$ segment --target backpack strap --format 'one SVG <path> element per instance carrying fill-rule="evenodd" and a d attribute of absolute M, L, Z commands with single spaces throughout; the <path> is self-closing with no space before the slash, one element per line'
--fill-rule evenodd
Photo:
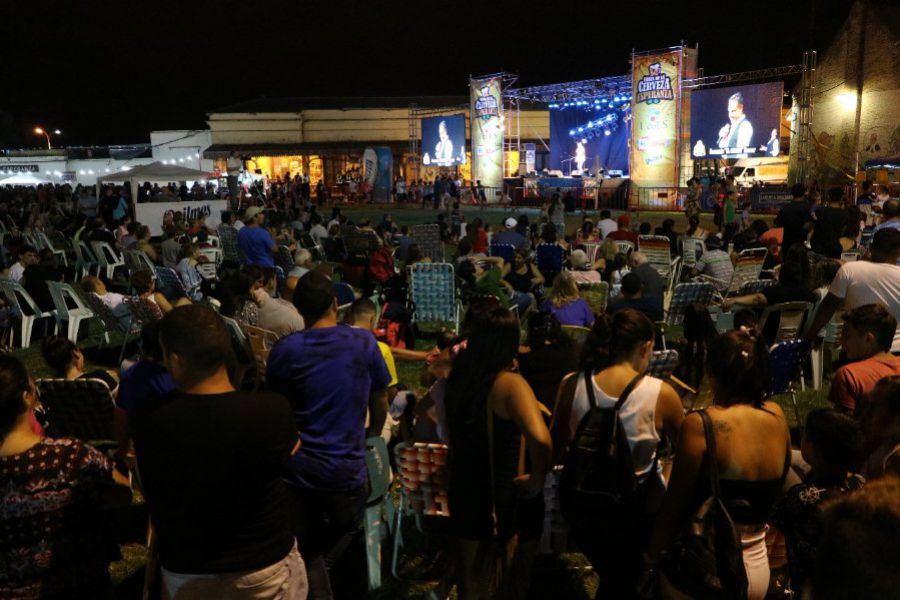
<path fill-rule="evenodd" d="M 699 411 L 703 425 L 706 443 L 706 451 L 704 459 L 709 479 L 711 493 L 714 498 L 721 498 L 721 490 L 718 470 L 716 460 L 716 442 L 711 419 L 706 410 L 704 409 Z"/>
<path fill-rule="evenodd" d="M 593 380 L 593 372 L 591 369 L 587 369 L 584 373 L 585 384 L 587 396 L 589 401 L 590 409 L 594 411 L 597 407 L 597 404 L 594 391 Z"/>
<path fill-rule="evenodd" d="M 638 373 L 626 386 L 622 392 L 613 408 L 618 412 L 624 404 L 627 399 L 643 378 L 644 373 Z M 591 370 L 586 370 L 584 374 L 586 391 L 590 406 L 592 410 L 597 408 L 597 404 L 594 390 L 593 373 Z"/>

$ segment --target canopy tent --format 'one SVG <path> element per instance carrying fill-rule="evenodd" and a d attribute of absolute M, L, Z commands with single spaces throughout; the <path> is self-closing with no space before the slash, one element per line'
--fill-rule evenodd
<path fill-rule="evenodd" d="M 52 183 L 51 181 L 34 175 L 30 173 L 17 173 L 0 181 L 0 186 L 6 185 L 23 186 L 28 186 L 47 185 Z"/>
<path fill-rule="evenodd" d="M 212 173 L 173 165 L 167 165 L 160 162 L 154 162 L 149 164 L 136 166 L 122 171 L 101 176 L 97 178 L 97 194 L 99 198 L 101 184 L 113 182 L 126 182 L 131 184 L 131 191 L 136 197 L 138 188 L 143 182 L 173 182 L 205 180 L 212 177 Z"/>

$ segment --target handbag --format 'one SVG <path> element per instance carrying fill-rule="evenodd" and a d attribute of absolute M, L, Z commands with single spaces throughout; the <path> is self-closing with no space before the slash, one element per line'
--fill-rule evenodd
<path fill-rule="evenodd" d="M 660 566 L 661 571 L 671 585 L 679 591 L 697 600 L 746 600 L 748 591 L 748 583 L 744 564 L 740 537 L 721 497 L 721 489 L 716 461 L 716 444 L 711 419 L 704 409 L 699 412 L 702 420 L 706 442 L 704 461 L 711 493 L 695 512 L 687 528 L 664 556 Z"/>

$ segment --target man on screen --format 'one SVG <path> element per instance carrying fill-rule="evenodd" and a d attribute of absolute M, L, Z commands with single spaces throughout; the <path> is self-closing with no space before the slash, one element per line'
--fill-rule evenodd
<path fill-rule="evenodd" d="M 453 143 L 448 134 L 445 121 L 441 120 L 438 127 L 440 140 L 435 147 L 435 159 L 437 164 L 444 165 L 451 164 L 453 159 Z"/>
<path fill-rule="evenodd" d="M 752 124 L 748 121 L 744 112 L 744 101 L 741 92 L 736 92 L 729 97 L 728 102 L 728 109 L 729 123 L 725 125 L 720 129 L 718 139 L 718 146 L 721 148 L 742 148 L 751 146 L 753 131 Z"/>

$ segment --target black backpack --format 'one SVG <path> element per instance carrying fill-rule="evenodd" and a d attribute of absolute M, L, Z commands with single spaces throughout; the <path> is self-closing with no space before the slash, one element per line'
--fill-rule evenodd
<path fill-rule="evenodd" d="M 624 510 L 633 510 L 643 506 L 638 497 L 640 492 L 626 433 L 622 426 L 619 411 L 644 376 L 640 373 L 628 384 L 613 407 L 602 408 L 597 405 L 593 387 L 593 374 L 587 370 L 584 375 L 590 409 L 580 422 L 566 457 L 559 487 L 560 506 L 563 516 L 572 528 L 595 528 L 616 523 Z"/>

